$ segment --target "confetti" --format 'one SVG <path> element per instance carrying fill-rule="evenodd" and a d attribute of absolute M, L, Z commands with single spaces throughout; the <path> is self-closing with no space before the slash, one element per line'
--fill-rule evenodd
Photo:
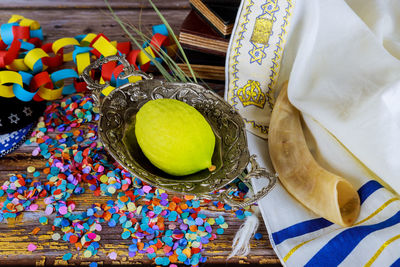
<path fill-rule="evenodd" d="M 36 168 L 33 166 L 29 166 L 28 168 L 27 166 L 27 171 L 28 173 L 32 173 L 35 172 Z"/>
<path fill-rule="evenodd" d="M 36 204 L 31 204 L 29 208 L 31 211 L 36 211 L 38 209 L 38 205 Z"/>
<path fill-rule="evenodd" d="M 38 227 L 36 227 L 32 230 L 31 234 L 36 235 L 41 229 Z"/>
<path fill-rule="evenodd" d="M 89 258 L 94 254 L 89 250 L 85 250 L 83 254 L 83 257 L 88 258 Z"/>
<path fill-rule="evenodd" d="M 55 241 L 60 240 L 61 236 L 59 233 L 55 233 L 52 235 L 52 239 Z"/>
<path fill-rule="evenodd" d="M 35 251 L 37 248 L 37 246 L 31 243 L 30 243 L 27 248 L 29 252 L 30 251 L 32 252 Z"/>
<path fill-rule="evenodd" d="M 43 216 L 44 217 L 40 217 L 39 219 L 39 223 L 43 224 L 41 225 L 46 225 L 48 222 L 48 218 Z"/>
<path fill-rule="evenodd" d="M 65 261 L 67 261 L 71 259 L 72 257 L 72 253 L 68 253 L 64 254 L 62 259 Z"/>
<path fill-rule="evenodd" d="M 262 239 L 263 235 L 260 233 L 256 233 L 254 236 L 255 239 L 258 240 Z"/>
<path fill-rule="evenodd" d="M 108 254 L 108 257 L 113 260 L 116 260 L 117 256 L 117 253 L 116 252 L 112 252 Z"/>

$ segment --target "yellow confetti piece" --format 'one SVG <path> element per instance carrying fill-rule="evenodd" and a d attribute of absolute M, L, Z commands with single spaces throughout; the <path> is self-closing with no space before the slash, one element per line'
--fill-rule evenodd
<path fill-rule="evenodd" d="M 92 256 L 92 252 L 88 250 L 85 250 L 83 254 L 84 257 L 87 258 L 91 257 Z"/>
<path fill-rule="evenodd" d="M 110 186 L 107 191 L 111 194 L 114 194 L 116 192 L 116 188 L 112 186 Z"/>
<path fill-rule="evenodd" d="M 214 218 L 210 218 L 206 221 L 211 225 L 214 225 L 215 223 L 215 219 Z"/>
<path fill-rule="evenodd" d="M 184 248 L 186 249 L 182 250 L 182 253 L 188 257 L 189 259 L 191 256 L 191 250 L 188 248 Z"/>
<path fill-rule="evenodd" d="M 56 241 L 60 240 L 61 236 L 59 233 L 55 233 L 52 235 L 52 239 Z"/>
<path fill-rule="evenodd" d="M 140 214 L 142 209 L 142 206 L 138 206 L 140 207 L 137 207 L 136 212 L 138 214 Z"/>
<path fill-rule="evenodd" d="M 101 240 L 101 236 L 100 235 L 96 235 L 95 239 L 93 239 L 93 241 L 98 242 Z"/>
<path fill-rule="evenodd" d="M 129 202 L 127 205 L 128 211 L 132 212 L 132 211 L 136 210 L 136 207 L 134 203 L 133 202 Z"/>
<path fill-rule="evenodd" d="M 100 181 L 103 183 L 107 183 L 108 181 L 108 177 L 106 175 L 102 175 L 100 178 Z"/>
<path fill-rule="evenodd" d="M 228 224 L 225 222 L 219 226 L 222 227 L 220 228 L 227 229 L 228 228 Z"/>
<path fill-rule="evenodd" d="M 35 172 L 36 168 L 33 166 L 29 166 L 28 168 L 27 166 L 27 171 L 28 173 L 32 173 Z"/>
<path fill-rule="evenodd" d="M 165 193 L 166 191 L 162 189 L 156 189 L 156 192 L 157 190 L 159 194 Z"/>

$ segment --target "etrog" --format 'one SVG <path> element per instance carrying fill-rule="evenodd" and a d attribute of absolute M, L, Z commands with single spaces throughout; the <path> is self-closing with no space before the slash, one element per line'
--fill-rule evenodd
<path fill-rule="evenodd" d="M 149 101 L 142 106 L 136 115 L 135 130 L 137 141 L 144 154 L 150 161 L 155 166 L 167 173 L 176 176 L 188 175 L 207 168 L 211 170 L 214 168 L 211 161 L 214 150 L 215 142 L 215 136 L 209 124 L 200 112 L 193 107 L 181 101 L 173 99 L 158 99 Z"/>

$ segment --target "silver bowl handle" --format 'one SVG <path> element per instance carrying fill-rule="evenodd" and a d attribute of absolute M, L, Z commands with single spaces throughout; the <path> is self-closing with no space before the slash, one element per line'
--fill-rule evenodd
<path fill-rule="evenodd" d="M 236 201 L 230 193 L 235 189 L 231 187 L 218 195 L 218 200 L 229 205 L 233 207 L 242 208 L 253 204 L 267 195 L 272 189 L 275 185 L 277 180 L 277 176 L 275 173 L 274 175 L 268 172 L 267 169 L 259 167 L 259 165 L 256 160 L 256 155 L 252 155 L 250 158 L 251 168 L 248 174 L 244 177 L 240 178 L 254 193 L 254 191 L 251 185 L 251 178 L 266 178 L 269 180 L 269 184 L 256 193 L 251 197 L 244 201 Z"/>
<path fill-rule="evenodd" d="M 87 83 L 87 88 L 92 92 L 92 96 L 95 102 L 95 104 L 98 108 L 101 104 L 101 91 L 111 85 L 106 80 L 105 84 L 99 84 L 99 82 L 93 80 L 90 74 L 91 70 L 99 68 L 102 65 L 109 62 L 113 61 L 117 61 L 121 62 L 124 67 L 121 73 L 118 78 L 125 79 L 131 76 L 139 76 L 146 80 L 153 79 L 153 74 L 147 74 L 144 72 L 139 70 L 135 70 L 134 66 L 129 63 L 124 56 L 113 55 L 115 56 L 110 56 L 99 59 L 93 62 L 85 68 L 80 77 Z"/>

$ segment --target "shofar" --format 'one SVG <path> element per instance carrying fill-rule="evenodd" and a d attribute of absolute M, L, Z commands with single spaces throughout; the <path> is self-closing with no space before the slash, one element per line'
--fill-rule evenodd
<path fill-rule="evenodd" d="M 283 87 L 278 97 L 273 110 L 270 123 L 268 142 L 270 156 L 274 167 L 279 176 L 280 181 L 289 193 L 305 206 L 317 214 L 332 222 L 346 227 L 352 225 L 358 217 L 360 209 L 360 200 L 356 191 L 350 183 L 343 178 L 328 171 L 320 166 L 313 157 L 307 146 L 301 124 L 300 112 L 289 102 L 287 92 L 287 82 Z"/>

